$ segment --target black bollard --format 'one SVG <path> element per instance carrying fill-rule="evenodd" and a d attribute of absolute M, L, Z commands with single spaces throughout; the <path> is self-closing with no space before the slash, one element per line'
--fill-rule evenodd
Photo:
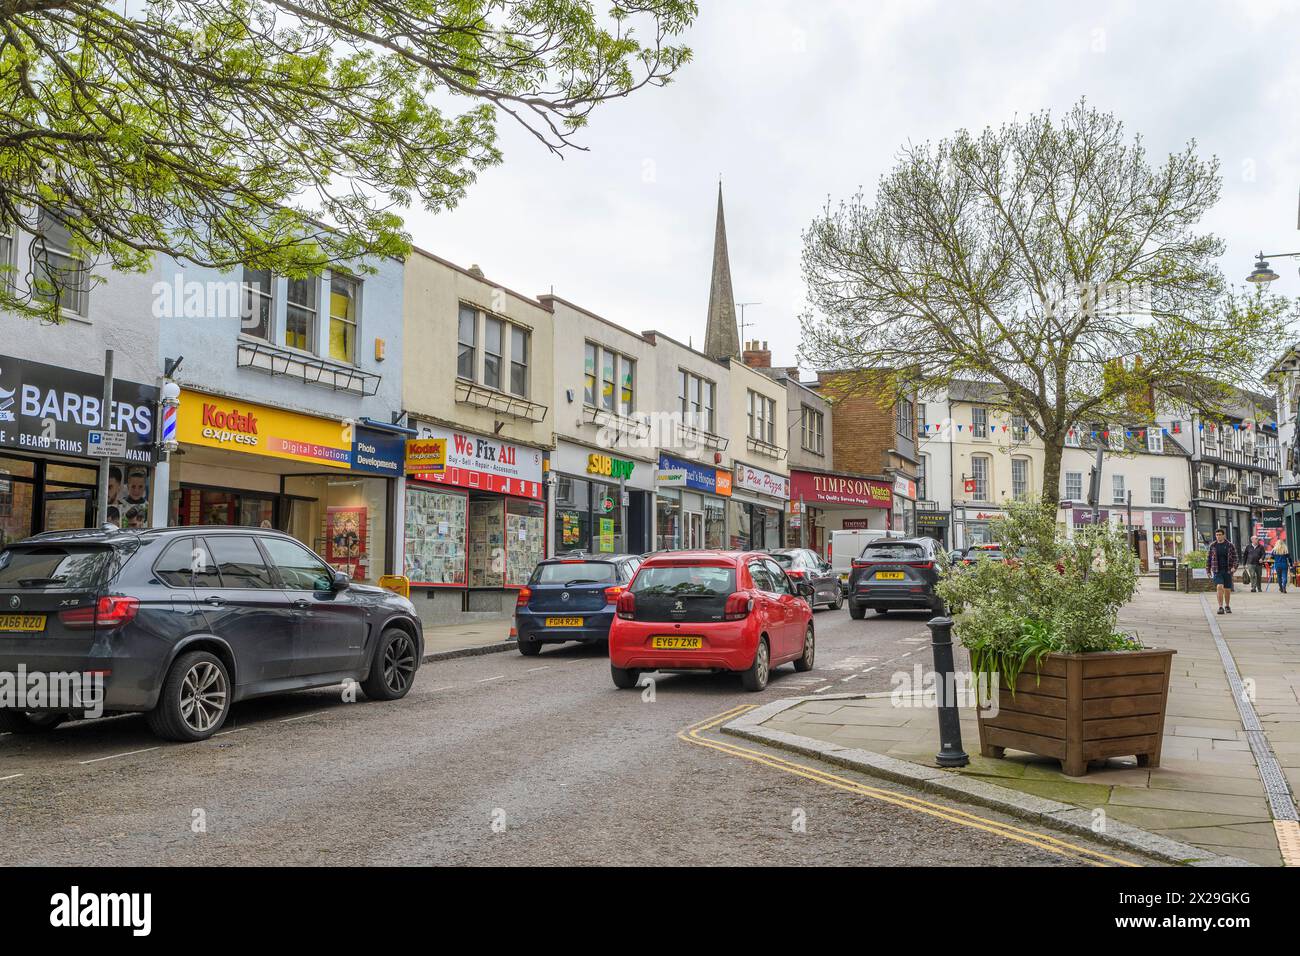
<path fill-rule="evenodd" d="M 942 767 L 965 767 L 970 761 L 962 746 L 959 714 L 957 708 L 951 631 L 953 626 L 952 618 L 945 616 L 938 616 L 927 622 L 932 634 L 933 663 L 937 687 L 939 723 L 941 748 L 936 757 L 937 764 Z"/>

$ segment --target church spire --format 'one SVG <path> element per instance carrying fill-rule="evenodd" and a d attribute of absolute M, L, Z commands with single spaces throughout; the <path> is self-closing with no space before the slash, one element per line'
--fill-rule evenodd
<path fill-rule="evenodd" d="M 716 225 L 704 350 L 705 354 L 716 360 L 733 358 L 740 354 L 740 346 L 736 323 L 734 297 L 731 279 L 724 218 L 721 181 L 718 192 Z"/>

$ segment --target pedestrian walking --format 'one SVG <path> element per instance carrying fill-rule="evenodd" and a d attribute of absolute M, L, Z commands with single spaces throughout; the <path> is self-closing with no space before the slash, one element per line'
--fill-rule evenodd
<path fill-rule="evenodd" d="M 1288 546 L 1284 538 L 1279 538 L 1272 549 L 1273 565 L 1280 592 L 1284 594 L 1287 592 L 1287 587 L 1290 570 L 1290 558 Z"/>
<path fill-rule="evenodd" d="M 1251 544 L 1246 547 L 1242 556 L 1248 577 L 1251 592 L 1261 592 L 1261 572 L 1263 563 L 1267 553 L 1266 549 L 1257 535 L 1251 538 Z"/>
<path fill-rule="evenodd" d="M 1234 588 L 1233 575 L 1238 566 L 1239 560 L 1237 549 L 1227 538 L 1226 529 L 1220 528 L 1215 530 L 1215 541 L 1209 546 L 1207 560 L 1207 570 L 1216 587 L 1216 593 L 1218 605 L 1218 614 L 1232 613 L 1230 604 L 1231 594 Z"/>

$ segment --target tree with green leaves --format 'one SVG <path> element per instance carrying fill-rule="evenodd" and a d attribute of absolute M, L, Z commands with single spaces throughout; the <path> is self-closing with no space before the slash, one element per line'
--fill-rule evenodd
<path fill-rule="evenodd" d="M 581 147 L 577 137 L 596 105 L 669 81 L 691 56 L 676 40 L 698 15 L 692 0 L 614 0 L 603 15 L 586 0 L 276 0 L 0 0 L 0 228 L 20 227 L 39 241 L 54 228 L 75 258 L 104 269 L 143 270 L 157 253 L 216 269 L 243 265 L 298 276 L 366 255 L 401 254 L 409 247 L 399 211 L 416 203 L 434 212 L 455 206 L 481 171 L 502 161 L 496 126 L 501 114 L 519 122 L 554 154 Z M 45 284 L 58 285 L 58 269 L 0 284 L 0 310 L 57 319 L 59 310 Z"/>
<path fill-rule="evenodd" d="M 1238 397 L 1231 386 L 1255 383 L 1293 318 L 1286 300 L 1258 290 L 1249 295 L 1226 285 L 1215 264 L 1224 243 L 1197 225 L 1219 196 L 1218 161 L 1198 158 L 1194 142 L 1158 163 L 1149 162 L 1141 137 L 1128 138 L 1118 118 L 1079 103 L 1057 121 L 1047 111 L 975 135 L 963 130 L 937 144 L 907 146 L 870 201 L 862 194 L 823 210 L 804 233 L 802 263 L 813 311 L 803 318 L 801 358 L 817 368 L 869 370 L 884 400 L 910 394 L 942 394 L 955 379 L 977 379 L 993 386 L 995 408 L 1021 417 L 1047 448 L 1041 495 L 1050 502 L 1058 497 L 1062 451 L 1070 430 L 1095 424 L 1140 425 L 1153 421 L 1155 405 L 1214 419 Z"/>

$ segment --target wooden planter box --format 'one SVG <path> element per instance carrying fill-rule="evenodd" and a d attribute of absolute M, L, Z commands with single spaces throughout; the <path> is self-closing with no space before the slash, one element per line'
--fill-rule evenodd
<path fill-rule="evenodd" d="M 1007 748 L 1060 759 L 1064 775 L 1085 776 L 1089 761 L 1136 754 L 1140 767 L 1159 767 L 1173 649 L 1149 649 L 1138 651 L 1047 655 L 1036 673 L 1032 664 L 1018 677 L 1014 699 L 1008 687 L 1000 685 L 998 711 L 991 717 L 987 707 L 977 711 L 981 753 L 987 757 L 1002 757 Z"/>

